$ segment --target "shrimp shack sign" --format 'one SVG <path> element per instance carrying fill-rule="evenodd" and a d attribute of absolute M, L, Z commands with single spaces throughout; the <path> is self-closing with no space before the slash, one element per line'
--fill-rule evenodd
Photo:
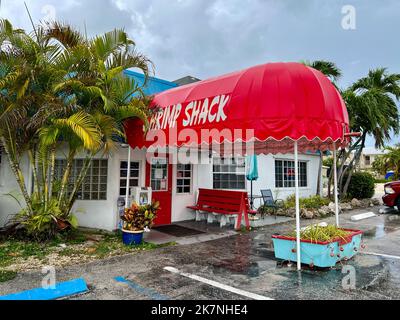
<path fill-rule="evenodd" d="M 219 95 L 214 97 L 189 102 L 185 104 L 178 103 L 174 105 L 167 106 L 153 116 L 150 122 L 150 130 L 162 130 L 176 128 L 186 128 L 203 126 L 207 126 L 227 120 L 227 115 L 225 109 L 230 99 L 230 95 Z"/>

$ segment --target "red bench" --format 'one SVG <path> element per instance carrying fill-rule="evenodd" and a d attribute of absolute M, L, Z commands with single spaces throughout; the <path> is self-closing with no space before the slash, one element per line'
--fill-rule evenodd
<path fill-rule="evenodd" d="M 242 215 L 244 215 L 245 220 L 247 229 L 251 228 L 250 227 L 248 214 L 256 214 L 256 210 L 251 210 L 249 205 L 248 196 L 246 192 L 238 191 L 216 190 L 212 189 L 199 189 L 197 204 L 194 206 L 188 206 L 187 208 L 197 211 L 201 211 L 225 215 L 237 215 L 236 224 L 236 230 L 241 230 L 241 225 Z"/>

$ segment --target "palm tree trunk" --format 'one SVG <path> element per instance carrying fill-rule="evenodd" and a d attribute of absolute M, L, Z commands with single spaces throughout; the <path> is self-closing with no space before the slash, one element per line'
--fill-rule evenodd
<path fill-rule="evenodd" d="M 56 148 L 56 144 L 52 145 L 50 153 L 50 161 L 51 161 L 50 165 L 50 169 L 49 186 L 49 199 L 53 198 L 52 197 L 52 191 L 54 176 L 55 170 L 55 166 Z"/>
<path fill-rule="evenodd" d="M 68 155 L 66 167 L 63 176 L 62 180 L 59 194 L 58 201 L 60 205 L 60 208 L 67 204 L 67 200 L 65 199 L 64 198 L 67 192 L 67 184 L 68 184 L 71 171 L 75 155 L 76 155 L 76 151 L 74 150 L 70 151 Z"/>
<path fill-rule="evenodd" d="M 72 207 L 76 199 L 78 190 L 79 190 L 87 174 L 87 172 L 90 167 L 93 156 L 91 156 L 86 158 L 83 166 L 76 181 L 75 182 L 74 188 L 70 196 L 68 204 L 66 210 L 65 214 L 68 215 L 72 209 Z"/>
<path fill-rule="evenodd" d="M 319 167 L 317 179 L 317 183 L 316 196 L 321 195 L 321 177 L 322 173 L 323 159 L 323 154 L 321 150 L 319 150 L 319 156 L 320 154 L 319 161 Z"/>
<path fill-rule="evenodd" d="M 355 168 L 358 166 L 361 156 L 363 150 L 365 146 L 366 134 L 363 134 L 361 142 L 361 145 L 359 149 L 356 153 L 355 156 L 352 161 L 351 166 L 349 166 L 349 174 L 347 178 L 346 182 L 343 189 L 343 193 L 344 195 L 347 194 L 348 189 L 354 169 Z"/>
<path fill-rule="evenodd" d="M 17 183 L 24 198 L 28 211 L 30 215 L 33 214 L 32 204 L 30 196 L 27 190 L 24 178 L 24 176 L 21 169 L 20 168 L 19 163 L 16 158 L 16 155 L 15 148 L 12 148 L 4 137 L 1 137 L 2 144 L 5 152 L 9 161 L 10 167 L 16 179 Z"/>
<path fill-rule="evenodd" d="M 31 150 L 32 149 L 28 150 L 28 156 L 30 160 L 30 163 L 32 168 L 34 184 L 34 192 L 39 199 L 39 201 L 42 201 L 40 189 L 40 185 L 39 181 L 38 172 L 35 154 L 37 154 L 36 153 L 35 149 Z"/>

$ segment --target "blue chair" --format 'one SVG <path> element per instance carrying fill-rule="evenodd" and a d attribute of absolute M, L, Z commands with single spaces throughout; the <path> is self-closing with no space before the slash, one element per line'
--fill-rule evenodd
<path fill-rule="evenodd" d="M 261 190 L 261 194 L 263 199 L 264 205 L 264 207 L 271 208 L 273 211 L 276 219 L 277 215 L 277 210 L 284 207 L 284 201 L 281 199 L 274 199 L 271 189 L 267 189 L 265 190 Z"/>

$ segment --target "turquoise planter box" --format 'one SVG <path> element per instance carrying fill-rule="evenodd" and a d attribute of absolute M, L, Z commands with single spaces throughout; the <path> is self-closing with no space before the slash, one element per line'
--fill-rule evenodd
<path fill-rule="evenodd" d="M 301 256 L 301 263 L 324 268 L 325 267 L 334 267 L 339 261 L 351 259 L 356 254 L 360 251 L 362 236 L 362 231 L 357 230 L 343 229 L 352 233 L 345 239 L 339 239 L 335 241 L 327 242 L 312 242 L 305 240 L 301 240 L 300 250 Z M 288 261 L 297 262 L 296 243 L 296 238 L 288 237 L 277 235 L 273 235 L 272 238 L 276 258 L 281 260 Z"/>

